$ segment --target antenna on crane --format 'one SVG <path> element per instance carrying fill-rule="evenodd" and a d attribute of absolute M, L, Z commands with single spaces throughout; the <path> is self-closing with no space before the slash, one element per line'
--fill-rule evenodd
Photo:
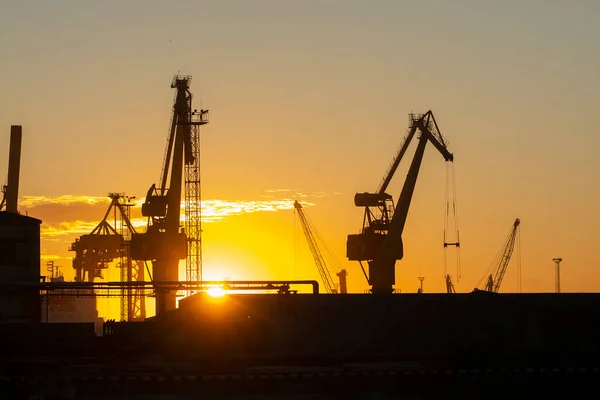
<path fill-rule="evenodd" d="M 560 263 L 561 263 L 563 259 L 559 257 L 558 257 L 553 259 L 553 260 L 555 264 L 555 293 L 560 293 Z"/>

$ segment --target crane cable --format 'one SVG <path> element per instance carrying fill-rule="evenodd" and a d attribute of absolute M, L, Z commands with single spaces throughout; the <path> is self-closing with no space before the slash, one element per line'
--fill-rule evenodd
<path fill-rule="evenodd" d="M 448 274 L 447 248 L 453 245 L 456 249 L 456 257 L 457 281 L 461 279 L 460 260 L 460 241 L 459 234 L 458 215 L 456 203 L 456 184 L 454 166 L 453 162 L 446 162 L 445 205 L 444 230 L 444 279 Z M 452 238 L 450 238 L 449 228 L 452 227 Z"/>

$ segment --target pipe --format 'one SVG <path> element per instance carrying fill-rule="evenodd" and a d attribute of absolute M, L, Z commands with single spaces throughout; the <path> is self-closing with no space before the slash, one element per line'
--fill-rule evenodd
<path fill-rule="evenodd" d="M 4 282 L 0 283 L 0 287 L 19 288 L 35 287 L 41 290 L 74 289 L 106 289 L 113 288 L 117 289 L 128 288 L 142 288 L 155 289 L 157 288 L 170 290 L 201 289 L 209 288 L 213 285 L 223 285 L 231 286 L 232 290 L 254 290 L 269 289 L 267 285 L 312 285 L 312 294 L 319 294 L 319 283 L 315 280 L 268 280 L 246 281 L 159 281 L 149 282 L 145 281 L 125 282 L 40 282 Z M 249 285 L 246 287 L 236 288 L 235 285 Z M 254 288 L 250 287 L 252 285 L 258 285 Z M 272 288 L 277 290 L 277 287 Z"/>

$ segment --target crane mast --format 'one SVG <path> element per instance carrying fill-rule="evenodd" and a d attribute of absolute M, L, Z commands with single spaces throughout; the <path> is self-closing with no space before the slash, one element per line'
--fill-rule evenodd
<path fill-rule="evenodd" d="M 484 275 L 479 281 L 478 286 L 481 286 L 484 281 L 483 290 L 490 292 L 497 293 L 502 282 L 515 247 L 515 242 L 518 237 L 518 231 L 520 224 L 520 220 L 518 217 L 514 222 L 512 227 L 500 251 Z"/>
<path fill-rule="evenodd" d="M 146 232 L 133 235 L 131 245 L 131 255 L 133 259 L 152 262 L 153 281 L 178 281 L 178 262 L 188 256 L 188 238 L 184 229 L 180 229 L 183 171 L 184 165 L 192 165 L 197 162 L 192 139 L 192 127 L 206 124 L 208 120 L 207 110 L 195 111 L 192 107 L 192 95 L 190 91 L 191 76 L 175 75 L 170 87 L 176 90 L 176 94 L 171 125 L 160 183 L 158 187 L 154 183 L 148 191 L 142 209 L 142 215 L 149 218 Z M 176 308 L 176 292 L 156 289 L 156 316 Z"/>
<path fill-rule="evenodd" d="M 410 206 L 426 145 L 429 141 L 440 152 L 446 161 L 453 161 L 453 154 L 448 151 L 446 141 L 441 133 L 431 110 L 423 114 L 409 114 L 409 120 L 410 124 L 408 133 L 397 154 L 394 158 L 378 190 L 374 193 L 356 193 L 354 200 L 356 207 L 364 207 L 363 227 L 360 233 L 348 235 L 347 244 L 347 259 L 358 261 L 370 285 L 372 293 L 393 293 L 395 281 L 395 262 L 403 258 L 403 250 L 402 235 Z M 419 133 L 417 147 L 396 207 L 392 197 L 386 191 L 393 177 L 413 138 Z M 368 276 L 362 262 L 367 261 L 369 271 Z"/>
<path fill-rule="evenodd" d="M 319 237 L 318 232 L 305 213 L 301 204 L 297 201 L 294 201 L 294 206 L 298 214 L 306 240 L 316 265 L 323 284 L 328 294 L 347 293 L 346 277 L 347 273 L 345 269 L 341 269 L 336 275 L 339 279 L 340 284 L 338 289 L 333 281 L 332 276 L 323 256 L 323 254 L 319 245 Z"/>

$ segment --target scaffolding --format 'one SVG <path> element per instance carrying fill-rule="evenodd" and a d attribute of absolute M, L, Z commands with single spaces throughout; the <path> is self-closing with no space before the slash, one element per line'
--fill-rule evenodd
<path fill-rule="evenodd" d="M 135 230 L 131 224 L 130 209 L 134 205 L 131 201 L 136 197 L 128 197 L 124 195 L 111 193 L 110 195 L 113 200 L 117 202 L 118 206 L 113 208 L 114 212 L 115 224 L 117 226 L 117 213 L 120 217 L 118 225 L 120 234 L 123 239 L 121 243 L 121 249 L 119 266 L 120 268 L 120 278 L 121 282 L 137 282 L 144 281 L 144 265 L 142 261 L 132 260 L 130 251 L 131 237 Z M 145 300 L 139 288 L 128 286 L 130 287 L 123 286 L 121 289 L 120 317 L 122 321 L 140 321 L 145 319 Z M 118 214 L 117 209 L 120 211 Z"/>
<path fill-rule="evenodd" d="M 185 186 L 185 218 L 184 225 L 187 238 L 186 277 L 186 281 L 202 281 L 202 245 L 201 236 L 202 232 L 201 221 L 201 185 L 200 162 L 200 126 L 204 125 L 208 123 L 208 110 L 192 110 L 188 124 L 190 125 L 189 132 L 190 136 L 188 152 L 190 152 L 188 160 L 185 164 L 184 180 Z"/>

